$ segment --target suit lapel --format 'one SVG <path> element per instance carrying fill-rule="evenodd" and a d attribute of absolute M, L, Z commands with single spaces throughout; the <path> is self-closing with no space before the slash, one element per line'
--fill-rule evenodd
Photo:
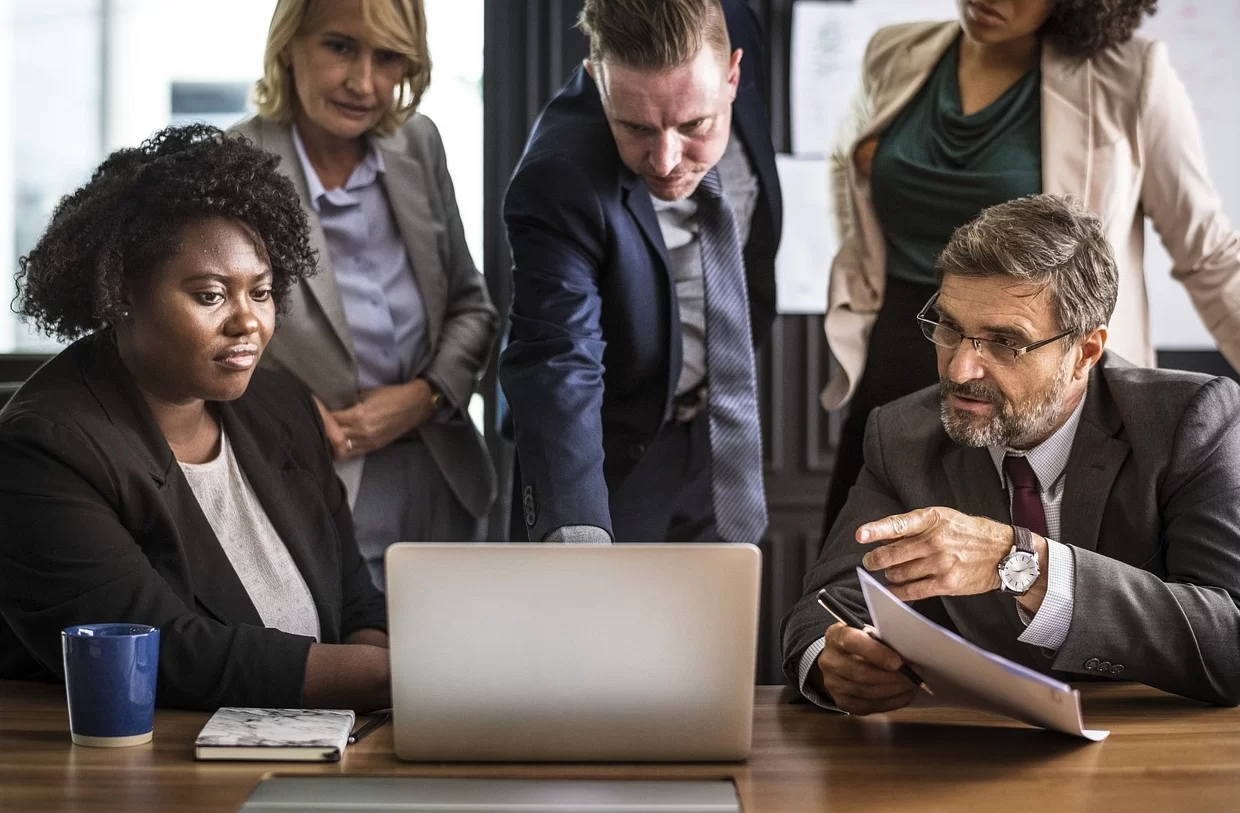
<path fill-rule="evenodd" d="M 285 425 L 252 408 L 247 411 L 247 420 L 242 419 L 232 404 L 222 403 L 220 409 L 223 423 L 239 465 L 273 527 L 284 544 L 305 581 L 318 611 L 322 640 L 335 641 L 339 634 L 330 625 L 338 615 L 339 584 L 328 578 L 319 550 L 317 557 L 314 542 L 324 535 L 327 518 L 308 513 L 306 509 L 319 501 L 318 488 L 311 475 L 298 466 L 288 452 L 294 441 Z"/>
<path fill-rule="evenodd" d="M 959 510 L 970 515 L 987 517 L 1001 523 L 1010 523 L 1010 505 L 1007 492 L 1004 488 L 988 451 L 983 448 L 958 446 L 944 456 L 943 467 L 954 498 L 953 506 Z"/>
<path fill-rule="evenodd" d="M 637 175 L 622 166 L 621 170 L 622 176 L 621 180 L 623 201 L 625 207 L 635 220 L 649 245 L 655 251 L 664 272 L 671 282 L 670 264 L 664 239 L 648 190 Z"/>
<path fill-rule="evenodd" d="M 88 384 L 114 426 L 133 440 L 127 450 L 138 457 L 147 468 L 171 517 L 179 538 L 183 567 L 165 568 L 170 584 L 182 597 L 191 595 L 221 622 L 262 625 L 261 620 L 201 509 L 162 432 L 107 335 L 99 333 L 93 361 L 86 369 Z M 188 581 L 175 584 L 177 573 L 188 573 Z"/>
<path fill-rule="evenodd" d="M 261 142 L 259 146 L 280 158 L 280 171 L 293 182 L 307 214 L 310 244 L 318 256 L 318 273 L 306 279 L 303 283 L 321 310 L 328 324 L 349 355 L 350 360 L 355 362 L 353 346 L 341 296 L 331 265 L 330 255 L 319 217 L 311 205 L 307 182 L 293 141 L 291 125 L 283 125 L 261 118 Z"/>
<path fill-rule="evenodd" d="M 382 183 L 392 212 L 405 246 L 409 261 L 423 300 L 427 323 L 427 336 L 431 358 L 436 349 L 447 298 L 446 278 L 437 244 L 437 237 L 447 228 L 428 198 L 433 181 L 420 163 L 411 158 L 407 151 L 399 148 L 398 137 L 381 141 L 379 146 L 384 160 L 385 171 L 382 176 Z"/>
<path fill-rule="evenodd" d="M 958 446 L 944 457 L 943 465 L 953 496 L 953 507 L 966 514 L 985 517 L 1004 524 L 1011 524 L 1009 496 L 1002 484 L 989 452 L 984 448 Z M 943 598 L 943 603 L 958 630 L 972 641 L 1009 641 L 1014 643 L 1024 629 L 1013 601 L 997 593 L 984 593 L 975 595 Z M 1006 651 L 1001 654 L 1011 657 L 1014 652 Z"/>
<path fill-rule="evenodd" d="M 754 165 L 759 181 L 760 194 L 764 205 L 763 210 L 768 220 L 767 229 L 773 233 L 777 230 L 775 224 L 782 220 L 782 198 L 779 192 L 779 181 L 773 150 L 754 148 L 765 138 L 769 138 L 769 130 L 761 98 L 751 83 L 741 87 L 733 107 L 732 123 L 734 131 L 739 136 L 746 153 Z"/>
<path fill-rule="evenodd" d="M 1120 469 L 1130 453 L 1130 445 L 1116 436 L 1123 423 L 1110 397 L 1098 364 L 1092 372 L 1087 399 L 1065 471 L 1065 477 L 1061 527 L 1062 542 L 1086 549 L 1096 550 L 1105 507 Z"/>
<path fill-rule="evenodd" d="M 879 100 L 870 120 L 855 140 L 853 148 L 883 131 L 908 104 L 925 83 L 943 55 L 961 33 L 960 26 L 952 24 L 944 26 L 933 34 L 907 50 L 892 69 L 892 75 L 900 77 L 898 81 L 892 81 L 887 85 L 898 90 L 886 99 Z"/>
<path fill-rule="evenodd" d="M 1041 101 L 1043 192 L 1060 195 L 1073 195 L 1092 206 L 1089 194 L 1092 178 L 1092 160 L 1094 148 L 1092 97 L 1092 66 L 1090 62 L 1078 63 L 1068 60 L 1058 53 L 1050 43 L 1043 44 L 1041 63 L 1042 77 Z"/>
<path fill-rule="evenodd" d="M 668 328 L 671 339 L 667 388 L 667 401 L 669 405 L 675 391 L 683 361 L 683 352 L 681 339 L 678 302 L 675 283 L 672 275 L 666 246 L 648 190 L 638 176 L 621 163 L 621 183 L 623 204 L 635 221 L 649 246 L 654 250 L 662 274 L 666 281 L 670 305 L 668 312 L 670 321 Z"/>
<path fill-rule="evenodd" d="M 263 626 L 263 621 L 213 530 L 179 465 L 175 467 L 161 489 L 164 501 L 174 516 L 190 576 L 190 587 L 195 599 L 216 618 L 224 623 Z"/>

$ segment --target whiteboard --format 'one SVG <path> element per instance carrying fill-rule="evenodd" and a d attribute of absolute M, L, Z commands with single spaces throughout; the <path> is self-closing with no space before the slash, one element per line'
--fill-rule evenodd
<path fill-rule="evenodd" d="M 1173 68 L 1185 84 L 1199 120 L 1210 174 L 1223 202 L 1224 210 L 1234 227 L 1240 223 L 1240 154 L 1236 151 L 1240 129 L 1240 65 L 1240 0 L 1160 0 L 1158 15 L 1147 20 L 1139 33 L 1166 43 Z M 1198 316 L 1183 286 L 1170 277 L 1171 261 L 1147 219 L 1146 250 L 1146 275 L 1150 302 L 1152 335 L 1155 346 L 1161 349 L 1189 349 L 1214 348 L 1214 342 Z"/>

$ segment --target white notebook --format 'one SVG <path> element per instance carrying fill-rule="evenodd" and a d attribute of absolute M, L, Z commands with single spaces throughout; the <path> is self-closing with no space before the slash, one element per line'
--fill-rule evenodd
<path fill-rule="evenodd" d="M 201 731 L 195 743 L 197 759 L 205 760 L 339 761 L 356 720 L 353 710 L 235 708 L 226 707 L 218 710 Z"/>

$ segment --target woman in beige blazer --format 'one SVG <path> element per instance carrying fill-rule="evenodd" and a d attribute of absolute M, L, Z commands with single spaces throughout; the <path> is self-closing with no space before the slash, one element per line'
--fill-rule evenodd
<path fill-rule="evenodd" d="M 938 381 L 933 346 L 918 331 L 914 317 L 936 287 L 933 262 L 954 229 L 986 206 L 1035 192 L 1077 195 L 1103 219 L 1121 271 L 1119 300 L 1110 325 L 1108 348 L 1134 363 L 1153 366 L 1143 262 L 1145 216 L 1150 217 L 1195 305 L 1228 361 L 1240 368 L 1240 241 L 1229 223 L 1209 178 L 1193 109 L 1162 44 L 1133 35 L 1144 15 L 1154 11 L 1156 0 L 961 0 L 959 21 L 897 25 L 878 31 L 867 45 L 854 125 L 847 129 L 833 158 L 833 193 L 842 245 L 831 267 L 825 331 L 836 365 L 820 400 L 826 410 L 850 403 L 827 505 L 824 535 L 828 532 L 862 466 L 862 443 L 867 415 L 875 407 Z"/>
<path fill-rule="evenodd" d="M 318 403 L 341 477 L 349 491 L 358 543 L 377 583 L 383 587 L 383 553 L 396 541 L 474 541 L 495 495 L 494 472 L 483 442 L 468 416 L 468 406 L 495 339 L 499 319 L 468 251 L 440 136 L 432 121 L 414 112 L 431 77 L 422 0 L 278 0 L 271 24 L 262 79 L 257 89 L 259 115 L 235 128 L 262 148 L 276 155 L 302 197 L 319 261 L 318 273 L 292 290 L 288 314 L 279 325 L 264 360 L 291 372 L 309 387 Z"/>

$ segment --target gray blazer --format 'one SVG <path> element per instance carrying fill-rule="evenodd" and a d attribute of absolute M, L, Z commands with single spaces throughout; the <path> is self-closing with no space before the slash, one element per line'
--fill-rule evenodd
<path fill-rule="evenodd" d="M 395 135 L 377 140 L 387 169 L 382 180 L 423 297 L 430 350 L 425 367 L 414 374 L 434 382 L 447 400 L 464 412 L 488 361 L 498 328 L 498 316 L 468 250 L 440 135 L 431 120 L 417 113 Z M 319 272 L 292 290 L 290 305 L 264 355 L 264 363 L 290 371 L 333 411 L 353 405 L 359 398 L 358 374 L 352 342 L 324 234 L 310 203 L 307 183 L 293 143 L 291 127 L 255 116 L 231 128 L 281 159 L 281 168 L 298 190 L 310 221 L 310 244 L 319 254 Z M 484 518 L 496 496 L 495 473 L 482 439 L 468 420 L 449 425 L 428 423 L 418 430 L 442 473 L 462 505 L 476 518 Z"/>
<path fill-rule="evenodd" d="M 996 593 L 928 600 L 914 606 L 981 647 L 1065 681 L 1099 674 L 1104 661 L 1119 679 L 1133 680 L 1180 695 L 1222 705 L 1240 705 L 1240 389 L 1232 380 L 1175 371 L 1137 368 L 1108 353 L 1091 375 L 1085 407 L 1066 469 L 1060 541 L 1071 546 L 1075 562 L 1075 602 L 1068 637 L 1055 653 L 1016 640 L 1023 630 L 1014 599 Z M 796 685 L 799 659 L 810 644 L 823 635 L 829 621 L 813 599 L 818 589 L 830 584 L 849 607 L 865 614 L 855 570 L 868 547 L 854 541 L 855 528 L 866 522 L 920 507 L 940 505 L 1007 523 L 1010 519 L 1009 500 L 987 450 L 958 446 L 947 437 L 940 423 L 938 387 L 929 388 L 872 411 L 865 434 L 865 466 L 818 560 L 806 577 L 806 593 L 783 619 L 784 673 Z"/>

